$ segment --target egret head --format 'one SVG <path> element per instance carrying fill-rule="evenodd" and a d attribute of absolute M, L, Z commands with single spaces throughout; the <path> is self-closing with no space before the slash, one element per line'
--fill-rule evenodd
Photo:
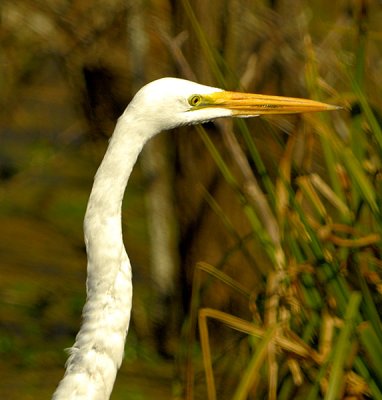
<path fill-rule="evenodd" d="M 222 117 L 252 117 L 267 114 L 287 114 L 307 112 L 334 110 L 338 107 L 315 101 L 304 99 L 225 91 L 221 89 L 202 85 L 186 80 L 174 78 L 162 78 L 148 84 L 138 91 L 127 109 L 134 110 L 134 115 L 148 123 L 152 123 L 156 131 L 167 130 L 178 126 L 201 123 Z"/>

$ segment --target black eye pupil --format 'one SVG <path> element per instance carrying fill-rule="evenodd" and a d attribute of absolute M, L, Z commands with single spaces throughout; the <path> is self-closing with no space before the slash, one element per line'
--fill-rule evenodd
<path fill-rule="evenodd" d="M 193 106 L 197 106 L 199 103 L 200 105 L 201 97 L 197 95 L 194 96 L 190 98 L 192 99 L 189 100 L 191 105 Z"/>

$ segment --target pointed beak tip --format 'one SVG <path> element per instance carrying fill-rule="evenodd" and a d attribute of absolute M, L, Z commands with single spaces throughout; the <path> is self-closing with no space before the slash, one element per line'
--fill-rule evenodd
<path fill-rule="evenodd" d="M 338 111 L 343 109 L 343 107 L 335 105 L 326 104 L 325 110 L 324 108 L 322 111 Z"/>
<path fill-rule="evenodd" d="M 329 106 L 328 110 L 331 111 L 342 110 L 346 109 L 342 106 L 332 105 L 327 105 Z"/>

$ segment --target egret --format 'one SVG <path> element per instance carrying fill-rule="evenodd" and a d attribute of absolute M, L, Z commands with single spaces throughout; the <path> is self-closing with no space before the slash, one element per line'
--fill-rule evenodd
<path fill-rule="evenodd" d="M 179 126 L 204 123 L 221 117 L 253 117 L 264 114 L 285 114 L 318 111 L 334 110 L 338 107 L 311 100 L 225 91 L 221 89 L 202 85 L 190 81 L 174 78 L 162 78 L 148 84 L 139 90 L 124 112 L 118 120 L 107 150 L 95 176 L 84 220 L 84 233 L 88 259 L 87 270 L 87 297 L 83 312 L 83 322 L 74 344 L 69 350 L 69 357 L 66 364 L 66 371 L 53 396 L 53 400 L 104 400 L 109 399 L 117 373 L 122 361 L 126 336 L 129 326 L 132 302 L 132 280 L 131 265 L 123 244 L 121 220 L 121 207 L 124 194 L 132 169 L 146 141 L 161 131 L 171 129 Z"/>

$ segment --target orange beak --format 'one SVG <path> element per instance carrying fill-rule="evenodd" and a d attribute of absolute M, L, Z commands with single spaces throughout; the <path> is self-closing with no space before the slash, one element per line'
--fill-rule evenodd
<path fill-rule="evenodd" d="M 204 95 L 199 107 L 201 108 L 208 107 L 217 107 L 231 110 L 233 116 L 242 117 L 247 117 L 268 114 L 287 114 L 311 112 L 337 110 L 342 108 L 316 101 L 306 99 L 278 96 L 223 91 L 213 93 L 208 95 Z"/>

